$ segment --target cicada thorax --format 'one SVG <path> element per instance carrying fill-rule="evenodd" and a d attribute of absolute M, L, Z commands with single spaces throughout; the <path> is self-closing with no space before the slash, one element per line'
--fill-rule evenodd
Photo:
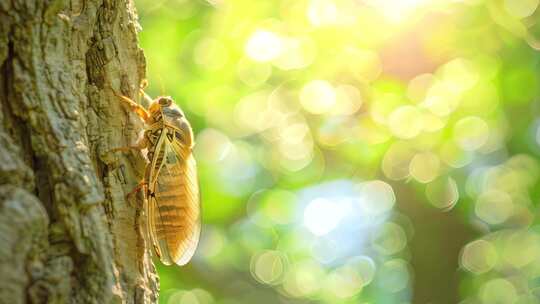
<path fill-rule="evenodd" d="M 168 264 L 174 263 L 182 265 L 189 261 L 194 252 L 198 241 L 200 230 L 200 216 L 199 193 L 195 161 L 191 153 L 193 138 L 191 129 L 181 110 L 173 104 L 169 104 L 152 113 L 153 121 L 146 133 L 147 138 L 150 144 L 148 154 L 150 163 L 146 173 L 148 184 L 147 202 L 148 226 L 156 251 L 163 263 Z"/>

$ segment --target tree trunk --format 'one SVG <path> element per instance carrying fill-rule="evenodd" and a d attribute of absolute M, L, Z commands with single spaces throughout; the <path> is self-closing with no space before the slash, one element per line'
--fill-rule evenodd
<path fill-rule="evenodd" d="M 145 75 L 145 60 L 137 39 L 138 23 L 133 3 L 129 0 L 0 0 L 0 303 L 144 303 L 157 301 L 157 277 L 149 256 L 146 252 L 136 213 L 140 198 L 129 204 L 124 197 L 142 177 L 143 157 L 139 154 L 112 154 L 108 150 L 135 142 L 141 123 L 121 105 L 114 92 L 136 98 L 139 84 Z"/>

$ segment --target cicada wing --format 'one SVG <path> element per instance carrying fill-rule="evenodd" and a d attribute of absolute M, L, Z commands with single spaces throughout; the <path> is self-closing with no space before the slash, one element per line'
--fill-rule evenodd
<path fill-rule="evenodd" d="M 163 133 L 158 140 L 154 152 L 154 156 L 150 163 L 149 173 L 147 173 L 148 185 L 149 188 L 146 205 L 147 225 L 147 232 L 155 252 L 163 264 L 169 265 L 173 263 L 170 257 L 167 241 L 162 232 L 157 230 L 157 227 L 163 227 L 164 225 L 163 219 L 159 210 L 159 204 L 156 198 L 157 184 L 158 180 L 157 179 L 165 163 L 165 157 L 167 150 L 167 146 L 166 137 Z"/>
<path fill-rule="evenodd" d="M 160 217 L 159 209 L 157 201 L 152 195 L 148 200 L 147 205 L 147 228 L 153 248 L 156 254 L 164 265 L 171 265 L 173 262 L 170 256 L 169 250 L 166 239 L 163 233 L 157 231 L 156 227 L 163 225 L 163 221 Z"/>
<path fill-rule="evenodd" d="M 182 194 L 184 198 L 182 201 L 185 212 L 185 222 L 186 224 L 183 230 L 182 241 L 174 258 L 175 263 L 179 265 L 184 265 L 193 257 L 199 241 L 201 229 L 201 212 L 199 187 L 196 162 L 191 152 L 187 153 L 179 153 L 184 160 L 183 173 L 183 177 L 184 185 Z M 174 148 L 177 152 L 181 149 L 175 142 Z"/>
<path fill-rule="evenodd" d="M 173 264 L 184 265 L 190 260 L 194 253 L 199 239 L 201 223 L 199 191 L 195 161 L 190 151 L 175 142 L 173 138 L 167 138 L 160 150 L 156 163 L 155 183 L 150 183 L 150 193 L 148 203 L 148 229 L 156 252 L 164 264 Z"/>

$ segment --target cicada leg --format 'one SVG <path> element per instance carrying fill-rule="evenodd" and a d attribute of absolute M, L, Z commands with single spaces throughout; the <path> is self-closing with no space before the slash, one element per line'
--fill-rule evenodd
<path fill-rule="evenodd" d="M 149 112 L 141 105 L 137 103 L 128 97 L 118 94 L 117 93 L 113 91 L 116 96 L 122 101 L 126 104 L 127 104 L 130 110 L 138 115 L 145 123 L 149 120 L 150 116 Z"/>
<path fill-rule="evenodd" d="M 134 145 L 121 147 L 114 148 L 109 151 L 113 153 L 118 152 L 127 152 L 131 150 L 135 150 L 139 151 L 147 147 L 148 143 L 148 142 L 145 136 Z M 143 187 L 148 184 L 144 180 L 140 182 L 139 182 L 135 188 L 126 195 L 126 199 L 129 203 L 131 197 L 143 188 Z"/>
<path fill-rule="evenodd" d="M 127 152 L 131 150 L 142 150 L 137 146 L 126 146 L 122 147 L 119 147 L 111 149 L 110 152 Z"/>
<path fill-rule="evenodd" d="M 142 181 L 138 183 L 135 188 L 126 195 L 126 199 L 129 203 L 131 197 L 136 194 L 144 188 L 147 184 L 145 181 Z"/>
<path fill-rule="evenodd" d="M 146 137 L 144 136 L 134 145 L 126 146 L 114 148 L 109 151 L 114 153 L 117 152 L 128 152 L 132 150 L 136 150 L 139 151 L 145 149 L 148 145 L 148 141 Z"/>
<path fill-rule="evenodd" d="M 148 94 L 146 94 L 143 88 L 140 88 L 139 93 L 140 91 L 140 93 L 146 101 L 147 102 L 150 104 L 154 101 L 153 100 Z"/>
<path fill-rule="evenodd" d="M 145 89 L 148 85 L 148 81 L 147 79 L 143 79 L 142 81 L 141 79 L 140 88 L 141 89 Z"/>

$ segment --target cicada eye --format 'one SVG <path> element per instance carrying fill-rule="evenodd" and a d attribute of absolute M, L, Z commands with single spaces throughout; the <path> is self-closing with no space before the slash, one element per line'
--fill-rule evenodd
<path fill-rule="evenodd" d="M 172 103 L 172 99 L 169 97 L 161 97 L 158 101 L 161 106 L 167 107 L 171 105 Z"/>

